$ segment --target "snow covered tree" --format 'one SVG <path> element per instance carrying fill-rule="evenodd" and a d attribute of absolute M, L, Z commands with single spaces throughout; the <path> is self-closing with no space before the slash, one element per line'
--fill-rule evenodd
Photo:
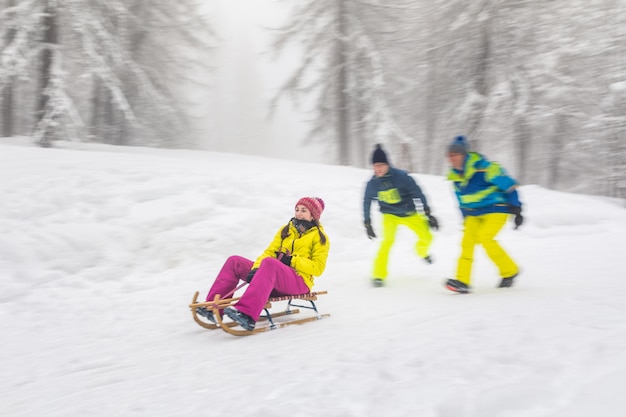
<path fill-rule="evenodd" d="M 199 13 L 200 1 L 182 0 L 173 4 L 163 1 L 150 2 L 143 0 L 98 2 L 93 0 L 12 0 L 0 14 L 0 36 L 5 41 L 0 52 L 0 89 L 16 88 L 15 76 L 22 84 L 36 76 L 41 82 L 34 123 L 33 136 L 44 146 L 56 138 L 76 139 L 85 137 L 91 132 L 92 140 L 112 143 L 163 146 L 187 146 L 191 144 L 184 110 L 185 98 L 178 94 L 180 84 L 185 82 L 190 66 L 206 72 L 205 58 L 215 36 Z M 3 106 L 3 116 L 7 107 L 15 107 L 15 102 Z"/>
<path fill-rule="evenodd" d="M 623 196 L 626 191 L 625 137 L 626 133 L 626 41 L 626 0 L 589 1 L 583 0 L 524 1 L 488 0 L 469 2 L 463 0 L 409 1 L 344 0 L 338 1 L 301 2 L 294 10 L 291 23 L 281 35 L 278 45 L 283 46 L 287 41 L 298 42 L 304 51 L 303 62 L 284 89 L 301 97 L 317 95 L 312 135 L 335 140 L 339 147 L 340 162 L 362 166 L 374 142 L 386 142 L 396 161 L 417 172 L 442 174 L 447 167 L 443 153 L 451 138 L 458 134 L 468 135 L 473 148 L 500 162 L 524 183 L 537 183 L 551 188 Z"/>
<path fill-rule="evenodd" d="M 377 38 L 378 32 L 382 34 L 389 30 L 393 31 L 394 16 L 401 13 L 402 7 L 396 6 L 390 7 L 376 1 L 340 0 L 309 0 L 293 5 L 291 22 L 280 30 L 275 46 L 278 52 L 295 43 L 303 52 L 302 62 L 277 96 L 275 100 L 290 92 L 296 99 L 313 94 L 317 97 L 313 127 L 310 137 L 330 137 L 337 145 L 337 162 L 341 164 L 363 166 L 367 161 L 373 143 L 390 141 L 394 139 L 408 143 L 413 141 L 396 122 L 386 97 L 387 83 L 382 53 L 386 45 L 380 45 L 381 36 Z"/>

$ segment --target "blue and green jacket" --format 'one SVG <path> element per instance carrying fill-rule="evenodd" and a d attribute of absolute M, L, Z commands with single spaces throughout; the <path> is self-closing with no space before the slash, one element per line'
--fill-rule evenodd
<path fill-rule="evenodd" d="M 370 213 L 372 200 L 378 200 L 381 212 L 385 214 L 391 214 L 402 217 L 410 216 L 416 212 L 416 207 L 413 199 L 420 199 L 424 210 L 429 210 L 428 204 L 426 198 L 413 178 L 405 171 L 390 167 L 388 173 L 381 177 L 373 176 L 367 183 L 363 201 L 364 217 L 365 223 L 371 223 L 371 217 Z"/>
<path fill-rule="evenodd" d="M 518 184 L 498 163 L 489 161 L 481 154 L 470 151 L 466 157 L 463 170 L 450 169 L 447 179 L 453 182 L 455 191 L 463 216 L 476 216 L 491 213 L 511 213 L 510 206 L 522 207 L 516 189 Z"/>

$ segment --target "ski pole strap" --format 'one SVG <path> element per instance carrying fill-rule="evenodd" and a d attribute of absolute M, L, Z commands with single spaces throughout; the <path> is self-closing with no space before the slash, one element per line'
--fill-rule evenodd
<path fill-rule="evenodd" d="M 244 279 L 244 282 L 239 285 L 238 286 L 223 297 L 221 298 L 228 298 L 230 297 L 237 291 L 247 284 L 248 284 Z"/>

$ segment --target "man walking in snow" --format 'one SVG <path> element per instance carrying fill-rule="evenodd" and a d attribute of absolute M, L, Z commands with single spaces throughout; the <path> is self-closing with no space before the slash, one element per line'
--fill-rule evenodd
<path fill-rule="evenodd" d="M 389 253 L 395 239 L 396 230 L 400 224 L 406 226 L 416 233 L 418 240 L 416 244 L 416 252 L 426 263 L 431 264 L 432 259 L 428 252 L 432 241 L 432 235 L 429 227 L 438 230 L 438 222 L 431 212 L 426 198 L 413 178 L 405 171 L 391 167 L 381 145 L 377 145 L 372 155 L 372 160 L 374 175 L 367 183 L 364 195 L 364 223 L 369 239 L 377 238 L 371 223 L 370 209 L 372 200 L 378 200 L 382 214 L 383 230 L 383 238 L 373 266 L 373 286 L 382 287 L 388 274 L 387 266 Z M 417 212 L 414 199 L 419 199 L 425 215 Z"/>
<path fill-rule="evenodd" d="M 499 164 L 489 161 L 481 154 L 468 151 L 468 145 L 465 136 L 457 136 L 449 146 L 447 152 L 447 157 L 451 167 L 447 179 L 453 182 L 455 192 L 464 220 L 464 232 L 461 244 L 462 251 L 457 265 L 456 278 L 447 280 L 446 287 L 452 291 L 465 294 L 470 292 L 470 278 L 475 245 L 482 244 L 489 258 L 496 264 L 502 278 L 499 287 L 511 287 L 519 271 L 518 267 L 494 238 L 502 228 L 511 214 L 515 215 L 515 226 L 516 230 L 523 222 L 521 207 L 517 190 L 518 184 Z"/>

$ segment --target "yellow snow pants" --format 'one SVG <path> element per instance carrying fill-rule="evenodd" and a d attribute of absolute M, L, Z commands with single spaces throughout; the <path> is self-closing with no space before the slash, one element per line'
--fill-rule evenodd
<path fill-rule="evenodd" d="M 383 238 L 377 255 L 374 262 L 373 273 L 373 278 L 378 278 L 385 279 L 389 273 L 387 268 L 390 249 L 395 241 L 395 237 L 398 226 L 402 225 L 407 227 L 417 234 L 418 240 L 415 248 L 418 256 L 424 258 L 429 255 L 428 251 L 433 239 L 432 234 L 429 227 L 427 218 L 419 213 L 414 214 L 406 217 L 402 217 L 390 214 L 382 214 L 383 232 Z"/>
<path fill-rule="evenodd" d="M 487 255 L 499 270 L 501 277 L 510 277 L 518 273 L 519 268 L 494 238 L 497 234 L 507 222 L 509 214 L 503 213 L 490 213 L 478 216 L 466 216 L 464 222 L 464 233 L 461 244 L 462 251 L 459 259 L 457 268 L 456 279 L 468 285 L 470 284 L 471 276 L 470 278 L 474 254 L 474 249 L 477 244 L 481 244 L 485 250 Z"/>

